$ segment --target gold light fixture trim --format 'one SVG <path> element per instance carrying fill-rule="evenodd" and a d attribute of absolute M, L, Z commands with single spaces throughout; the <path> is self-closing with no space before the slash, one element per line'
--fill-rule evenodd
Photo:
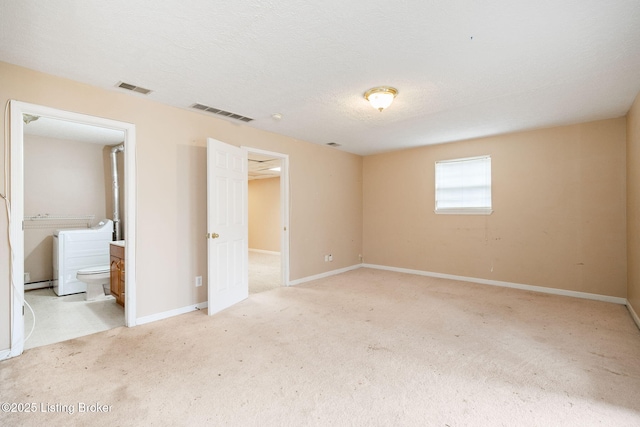
<path fill-rule="evenodd" d="M 374 108 L 381 112 L 386 108 L 389 107 L 398 93 L 397 89 L 391 87 L 385 86 L 381 86 L 370 89 L 364 94 L 364 98 L 368 100 Z"/>

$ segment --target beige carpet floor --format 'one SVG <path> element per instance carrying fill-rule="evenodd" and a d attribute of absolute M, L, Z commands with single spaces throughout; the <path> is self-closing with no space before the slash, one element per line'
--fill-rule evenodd
<path fill-rule="evenodd" d="M 249 294 L 253 294 L 270 290 L 280 287 L 282 282 L 281 275 L 281 258 L 279 254 L 266 253 L 249 250 L 248 259 L 248 272 Z"/>
<path fill-rule="evenodd" d="M 368 269 L 360 269 L 292 288 L 283 287 L 256 295 L 214 316 L 199 311 L 132 328 L 118 328 L 77 339 L 25 351 L 20 357 L 0 362 L 0 388 L 3 403 L 34 403 L 35 413 L 0 413 L 1 426 L 138 426 L 194 425 L 234 426 L 640 426 L 640 333 L 624 306 L 607 303 Z M 86 412 L 94 404 L 107 405 L 108 412 Z"/>

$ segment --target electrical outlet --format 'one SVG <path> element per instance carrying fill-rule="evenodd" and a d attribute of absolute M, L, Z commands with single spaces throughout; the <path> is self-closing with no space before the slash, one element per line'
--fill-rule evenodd
<path fill-rule="evenodd" d="M 195 286 L 198 287 L 202 286 L 202 276 L 196 276 L 195 279 Z"/>
<path fill-rule="evenodd" d="M 332 254 L 329 254 L 328 257 L 329 262 L 332 262 L 333 261 L 333 257 Z"/>
<path fill-rule="evenodd" d="M 325 255 L 324 257 L 324 261 L 327 262 L 329 261 L 329 255 Z"/>

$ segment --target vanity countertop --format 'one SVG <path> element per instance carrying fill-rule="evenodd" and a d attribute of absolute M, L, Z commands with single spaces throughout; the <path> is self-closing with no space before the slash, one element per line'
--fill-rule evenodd
<path fill-rule="evenodd" d="M 114 241 L 110 242 L 110 244 L 116 246 L 125 247 L 125 241 L 123 240 L 119 240 L 121 241 Z"/>

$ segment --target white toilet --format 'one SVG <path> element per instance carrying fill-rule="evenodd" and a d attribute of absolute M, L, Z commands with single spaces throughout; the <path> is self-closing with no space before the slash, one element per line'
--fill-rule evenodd
<path fill-rule="evenodd" d="M 108 264 L 103 266 L 98 266 L 81 269 L 77 272 L 76 278 L 87 285 L 86 287 L 85 300 L 90 301 L 105 299 L 110 296 L 110 268 Z"/>

